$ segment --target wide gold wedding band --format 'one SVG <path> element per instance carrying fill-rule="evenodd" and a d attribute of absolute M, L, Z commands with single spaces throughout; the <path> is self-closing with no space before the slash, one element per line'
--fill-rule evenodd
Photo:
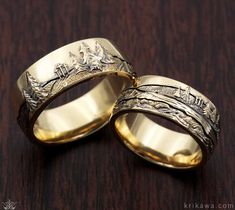
<path fill-rule="evenodd" d="M 151 162 L 171 168 L 186 169 L 193 168 L 203 165 L 213 153 L 219 137 L 219 115 L 216 107 L 209 99 L 191 87 L 181 82 L 165 77 L 150 75 L 137 78 L 130 64 L 120 53 L 109 40 L 101 38 L 93 38 L 79 41 L 69 44 L 54 51 L 44 57 L 28 68 L 20 77 L 17 82 L 18 92 L 17 102 L 18 112 L 18 123 L 26 135 L 35 142 L 51 145 L 64 143 L 80 139 L 96 131 L 109 122 L 123 143 L 131 150 L 138 155 Z M 102 79 L 99 83 L 76 99 L 55 107 L 50 106 L 57 97 L 73 87 L 94 79 Z M 163 124 L 161 119 L 166 119 L 179 127 L 173 128 Z"/>
<path fill-rule="evenodd" d="M 164 77 L 163 76 L 143 76 L 137 79 L 137 85 L 128 88 L 124 90 L 115 105 L 111 119 L 111 125 L 122 141 L 127 147 L 135 153 L 151 162 L 168 167 L 182 169 L 194 168 L 204 164 L 213 152 L 219 136 L 219 114 L 214 104 L 206 97 L 191 87 L 178 81 Z M 173 122 L 182 128 L 183 132 L 178 132 L 178 130 L 173 130 L 159 124 L 159 118 L 153 120 L 154 116 L 159 116 Z"/>
<path fill-rule="evenodd" d="M 101 38 L 93 38 L 75 42 L 60 48 L 47 55 L 28 68 L 19 78 L 17 82 L 18 92 L 18 97 L 17 106 L 19 107 L 18 114 L 18 123 L 26 135 L 33 141 L 48 144 L 58 144 L 68 142 L 79 139 L 96 131 L 107 123 L 112 112 L 115 102 L 123 89 L 128 85 L 135 82 L 135 76 L 132 67 L 109 40 Z M 84 82 L 96 78 L 102 78 L 102 81 L 98 83 L 95 87 L 77 99 L 70 102 L 54 108 L 47 107 L 54 99 L 65 91 Z"/>

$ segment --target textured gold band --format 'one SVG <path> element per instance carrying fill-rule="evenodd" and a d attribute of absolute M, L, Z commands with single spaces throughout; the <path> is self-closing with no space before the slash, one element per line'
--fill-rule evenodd
<path fill-rule="evenodd" d="M 111 120 L 111 124 L 114 129 L 126 146 L 140 156 L 154 163 L 166 166 L 167 167 L 184 169 L 197 167 L 205 163 L 208 158 L 213 151 L 218 139 L 219 131 L 219 116 L 216 108 L 210 100 L 194 89 L 178 81 L 164 77 L 156 76 L 144 76 L 137 79 L 137 86 L 127 88 L 118 99 L 115 106 Z M 174 122 L 185 130 L 188 134 L 177 132 L 162 126 L 153 121 L 145 114 L 149 114 L 162 117 Z"/>
<path fill-rule="evenodd" d="M 108 39 L 97 38 L 78 41 L 65 46 L 56 50 L 39 60 L 25 71 L 16 82 L 20 93 L 18 104 L 19 108 L 18 123 L 25 133 L 31 140 L 48 144 L 57 144 L 75 140 L 88 135 L 100 128 L 107 123 L 112 111 L 114 104 L 120 93 L 126 86 L 135 81 L 135 75 L 132 70 L 131 66 Z M 47 109 L 47 107 L 56 97 L 72 87 L 81 83 L 99 77 L 104 78 L 100 83 L 91 90 L 76 100 L 55 108 Z"/>

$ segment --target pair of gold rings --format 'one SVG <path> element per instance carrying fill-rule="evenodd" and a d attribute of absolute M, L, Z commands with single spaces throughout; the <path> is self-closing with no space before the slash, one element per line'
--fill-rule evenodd
<path fill-rule="evenodd" d="M 113 129 L 127 147 L 138 155 L 154 163 L 168 167 L 182 169 L 193 168 L 204 164 L 213 152 L 218 139 L 219 131 L 219 114 L 213 103 L 203 95 L 191 87 L 178 81 L 164 77 L 152 75 L 137 77 L 131 65 L 109 40 L 101 38 L 91 38 L 71 43 L 52 52 L 29 67 L 19 78 L 17 82 L 18 92 L 18 105 L 19 109 L 17 121 L 24 132 L 32 141 L 48 145 L 61 144 L 80 139 L 96 131 L 110 122 Z M 85 82 L 98 78 L 102 79 L 96 86 L 75 100 L 53 108 L 49 106 L 59 95 L 71 88 Z M 179 132 L 165 127 L 156 122 L 156 115 L 173 122 L 187 132 Z"/>

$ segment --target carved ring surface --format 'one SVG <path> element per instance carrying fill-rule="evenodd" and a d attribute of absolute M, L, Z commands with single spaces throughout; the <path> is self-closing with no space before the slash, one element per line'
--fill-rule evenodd
<path fill-rule="evenodd" d="M 191 167 L 195 167 L 195 165 L 199 165 L 207 159 L 214 150 L 218 140 L 220 131 L 219 124 L 220 117 L 216 108 L 210 100 L 200 93 L 189 86 L 177 81 L 168 78 L 157 76 L 143 76 L 138 79 L 137 87 L 130 87 L 124 90 L 118 99 L 114 108 L 111 123 L 115 130 L 127 146 L 136 153 L 152 162 L 170 167 L 176 167 L 180 168 Z M 138 113 L 135 117 L 134 121 L 128 124 L 128 116 L 131 112 L 140 113 L 147 113 L 167 118 L 186 130 L 192 137 L 188 137 L 184 134 L 181 135 L 183 140 L 177 140 L 177 143 L 168 139 L 175 139 L 175 133 L 170 134 L 167 130 L 160 128 L 155 132 L 156 136 L 155 139 L 148 139 L 150 134 L 139 134 L 144 122 L 138 121 Z M 171 150 L 171 145 L 177 144 L 178 146 L 172 146 L 175 153 L 171 154 L 167 150 L 160 155 L 166 159 L 164 160 L 158 159 L 154 154 L 154 152 L 161 153 L 161 149 L 167 147 L 164 145 L 169 145 L 169 150 Z M 146 121 L 144 132 L 153 132 L 154 124 Z M 199 160 L 194 165 L 195 160 L 188 158 L 194 154 Z M 161 134 L 163 137 L 167 136 L 165 143 L 160 142 Z M 183 145 L 184 151 L 188 156 L 183 154 L 183 150 L 179 145 Z M 193 141 L 197 142 L 201 146 L 196 149 L 197 145 Z M 176 162 L 181 154 L 181 161 Z M 138 134 L 142 139 L 137 139 Z M 169 162 L 172 158 L 175 162 Z M 178 154 L 177 158 L 173 155 Z M 145 117 L 140 119 L 144 121 Z M 146 126 L 148 122 L 150 126 Z M 147 150 L 151 151 L 153 152 L 147 152 Z M 188 165 L 186 160 L 188 159 Z"/>
<path fill-rule="evenodd" d="M 109 40 L 101 38 L 93 38 L 72 43 L 58 49 L 47 55 L 28 68 L 20 77 L 17 82 L 18 89 L 20 94 L 17 101 L 19 108 L 18 122 L 23 131 L 30 139 L 41 143 L 52 144 L 58 144 L 76 140 L 88 135 L 96 131 L 107 123 L 111 114 L 114 104 L 123 89 L 128 85 L 135 82 L 135 75 L 130 64 L 113 45 Z M 75 100 L 61 106 L 49 109 L 48 106 L 54 99 L 65 91 L 81 83 L 97 78 L 103 78 L 98 84 L 86 93 Z"/>

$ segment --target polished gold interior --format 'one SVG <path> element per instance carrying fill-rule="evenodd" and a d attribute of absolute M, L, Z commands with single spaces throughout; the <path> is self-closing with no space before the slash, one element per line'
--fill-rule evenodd
<path fill-rule="evenodd" d="M 170 167 L 179 168 L 189 168 L 199 164 L 202 159 L 202 152 L 199 146 L 195 140 L 191 135 L 178 132 L 169 129 L 160 125 L 154 121 L 150 119 L 147 115 L 140 113 L 130 113 L 126 114 L 123 114 L 116 119 L 115 124 L 115 129 L 116 131 L 127 146 L 128 147 L 137 154 L 152 162 Z"/>
<path fill-rule="evenodd" d="M 109 75 L 93 88 L 89 91 L 77 99 L 65 104 L 58 107 L 45 109 L 39 116 L 34 125 L 33 131 L 36 138 L 47 143 L 61 143 L 74 140 L 78 138 L 83 137 L 94 132 L 101 127 L 107 123 L 112 111 L 115 102 L 120 93 L 129 81 L 127 78 Z"/>

